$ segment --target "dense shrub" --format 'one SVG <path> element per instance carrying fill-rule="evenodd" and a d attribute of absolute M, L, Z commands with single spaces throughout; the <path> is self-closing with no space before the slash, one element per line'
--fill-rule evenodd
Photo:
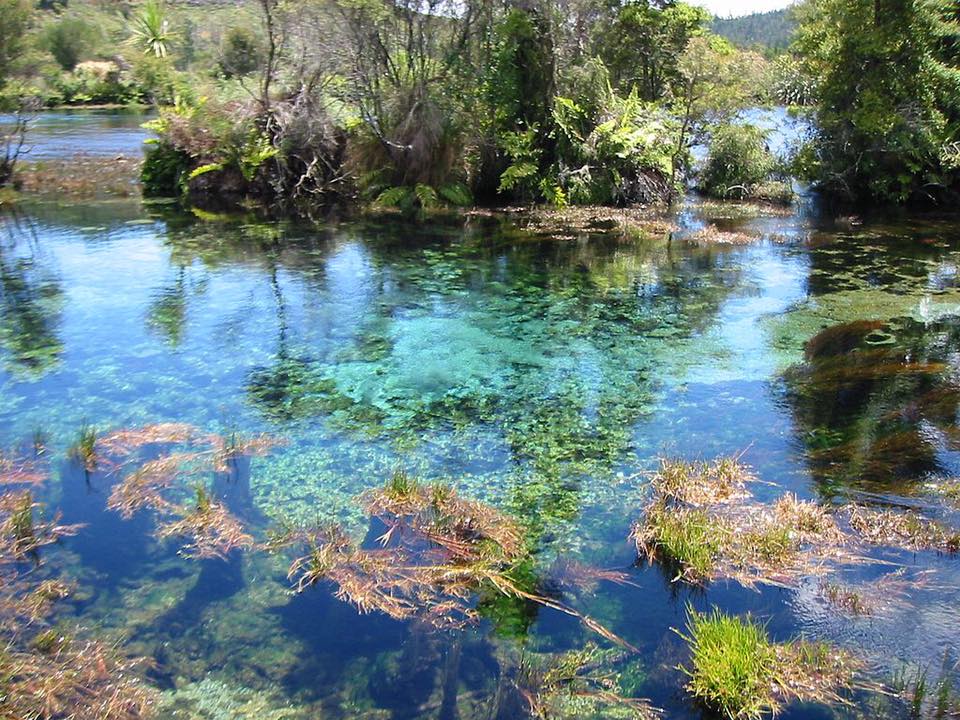
<path fill-rule="evenodd" d="M 236 101 L 222 104 L 207 102 L 192 104 L 181 100 L 148 125 L 158 136 L 144 163 L 142 181 L 148 194 L 182 195 L 195 204 L 232 203 L 251 197 L 275 204 L 295 204 L 302 201 L 322 204 L 347 191 L 342 172 L 345 142 L 344 134 L 336 129 L 315 97 L 301 94 L 274 103 L 267 118 L 258 110 L 256 103 Z"/>
<path fill-rule="evenodd" d="M 227 78 L 248 75 L 260 69 L 264 62 L 264 50 L 260 38 L 252 31 L 244 27 L 234 27 L 227 31 L 222 44 L 218 66 L 220 73 Z"/>
<path fill-rule="evenodd" d="M 673 141 L 676 128 L 668 113 L 643 101 L 635 91 L 625 98 L 618 96 L 611 87 L 608 73 L 602 62 L 594 59 L 570 73 L 564 84 L 573 97 L 554 97 L 551 120 L 553 145 L 549 153 L 536 141 L 542 130 L 537 126 L 500 135 L 501 143 L 510 162 L 500 177 L 500 189 L 527 200 L 544 200 L 556 205 L 577 204 L 626 205 L 664 200 L 669 197 Z"/>
<path fill-rule="evenodd" d="M 624 205 L 667 200 L 670 188 L 672 137 L 675 131 L 674 122 L 665 112 L 641 100 L 636 92 L 625 98 L 618 97 L 609 87 L 601 102 L 591 109 L 570 98 L 557 98 L 555 115 L 558 131 L 558 160 L 556 170 L 557 183 L 569 202 L 576 204 L 605 204 Z"/>
<path fill-rule="evenodd" d="M 123 72 L 115 63 L 100 61 L 87 61 L 77 65 L 72 72 L 59 73 L 50 77 L 48 82 L 51 93 L 48 99 L 48 104 L 125 104 L 141 102 L 144 98 L 144 92 L 130 73 Z"/>
<path fill-rule="evenodd" d="M 82 61 L 92 57 L 101 38 L 98 29 L 80 17 L 64 17 L 48 26 L 43 36 L 44 45 L 62 69 L 70 72 Z"/>
<path fill-rule="evenodd" d="M 165 141 L 154 141 L 148 149 L 141 168 L 141 179 L 144 196 L 174 197 L 182 192 L 182 187 L 181 183 L 189 172 L 191 163 L 189 155 L 175 148 Z"/>
<path fill-rule="evenodd" d="M 380 125 L 363 124 L 356 127 L 350 138 L 347 165 L 349 171 L 357 177 L 361 190 L 367 198 L 383 206 L 393 206 L 408 212 L 446 203 L 469 204 L 472 200 L 465 185 L 466 171 L 464 164 L 465 138 L 461 122 L 448 98 L 429 92 L 422 86 L 407 86 L 394 90 L 384 102 Z"/>
<path fill-rule="evenodd" d="M 777 166 L 777 161 L 767 146 L 766 133 L 754 126 L 746 125 L 725 125 L 715 131 L 711 139 L 709 154 L 699 178 L 699 187 L 703 192 L 716 197 L 748 197 L 770 181 Z"/>

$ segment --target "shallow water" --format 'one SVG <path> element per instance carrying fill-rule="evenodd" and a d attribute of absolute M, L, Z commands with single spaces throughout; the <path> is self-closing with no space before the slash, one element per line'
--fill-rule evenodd
<path fill-rule="evenodd" d="M 36 114 L 31 120 L 25 158 L 32 161 L 68 158 L 77 155 L 86 155 L 96 157 L 110 157 L 120 155 L 137 157 L 142 154 L 144 141 L 152 135 L 140 126 L 153 116 L 140 110 L 120 111 L 113 109 L 77 109 L 46 110 Z M 0 113 L 0 133 L 13 123 L 13 117 Z"/>
<path fill-rule="evenodd" d="M 62 620 L 92 625 L 157 660 L 150 679 L 165 691 L 164 718 L 487 717 L 522 653 L 553 653 L 601 640 L 564 614 L 510 602 L 491 603 L 478 628 L 446 633 L 357 612 L 322 586 L 291 596 L 282 559 L 263 557 L 193 563 L 151 537 L 149 517 L 126 522 L 103 507 L 114 477 L 84 471 L 64 455 L 84 422 L 104 430 L 163 421 L 189 422 L 209 431 L 276 434 L 289 444 L 241 471 L 260 527 L 281 519 L 338 520 L 360 539 L 371 531 L 353 499 L 400 467 L 423 479 L 439 479 L 519 516 L 536 546 L 544 585 L 556 558 L 627 571 L 635 586 L 609 585 L 565 596 L 641 650 L 620 665 L 632 693 L 649 698 L 670 717 L 700 717 L 681 691 L 685 644 L 671 628 L 682 628 L 687 604 L 761 616 L 778 640 L 800 633 L 837 642 L 865 656 L 879 679 L 906 663 L 938 665 L 960 642 L 960 560 L 930 553 L 876 555 L 911 575 L 935 569 L 934 580 L 877 617 L 842 617 L 824 603 L 813 578 L 798 589 L 747 590 L 726 582 L 695 590 L 680 587 L 656 567 L 637 566 L 626 537 L 640 510 L 647 472 L 663 454 L 702 458 L 740 453 L 770 485 L 761 494 L 895 502 L 956 522 L 956 513 L 928 496 L 927 482 L 959 474 L 960 222 L 935 216 L 880 222 L 824 219 L 806 206 L 789 215 L 692 203 L 679 215 L 673 236 L 588 234 L 559 238 L 526 233 L 490 221 L 466 228 L 351 223 L 323 228 L 241 219 L 202 220 L 170 208 L 106 203 L 84 206 L 30 204 L 0 218 L 0 448 L 45 434 L 56 471 L 49 501 L 86 528 L 50 559 L 78 579 L 79 593 L 67 604 Z M 699 247 L 686 238 L 706 222 L 759 236 L 752 245 Z M 828 718 L 826 708 L 796 706 L 788 717 Z M 856 570 L 870 577 L 890 570 L 879 562 Z M 498 717 L 518 716 L 500 702 Z"/>

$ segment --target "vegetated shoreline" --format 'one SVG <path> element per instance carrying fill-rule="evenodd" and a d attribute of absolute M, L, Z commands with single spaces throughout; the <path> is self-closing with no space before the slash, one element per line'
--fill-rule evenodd
<path fill-rule="evenodd" d="M 176 207 L 203 220 L 229 220 L 253 214 L 266 220 L 293 220 L 305 222 L 355 221 L 396 222 L 438 226 L 500 224 L 526 237 L 559 241 L 606 237 L 628 241 L 672 237 L 679 229 L 675 216 L 677 207 L 662 203 L 617 207 L 601 205 L 579 205 L 560 208 L 541 203 L 455 207 L 445 206 L 422 210 L 413 217 L 397 209 L 360 201 L 344 202 L 316 208 L 316 213 L 289 212 L 253 201 L 211 207 L 186 203 L 176 198 L 143 196 L 140 182 L 131 175 L 131 157 L 122 155 L 111 158 L 84 158 L 80 161 L 41 161 L 25 164 L 19 190 L 5 192 L 0 198 L 0 207 L 32 202 L 67 204 L 89 202 L 137 202 L 149 207 Z M 704 229 L 693 233 L 684 239 L 700 245 L 743 245 L 760 241 L 763 235 L 721 230 L 709 222 Z M 781 204 L 731 199 L 716 202 L 729 207 L 744 208 L 752 215 L 792 213 Z M 78 168 L 84 170 L 83 174 L 70 173 Z"/>
<path fill-rule="evenodd" d="M 344 199 L 331 205 L 312 208 L 317 214 L 272 208 L 268 203 L 252 199 L 219 202 L 214 194 L 208 204 L 184 202 L 182 198 L 145 196 L 140 176 L 144 157 L 119 153 L 115 155 L 92 155 L 78 154 L 59 158 L 25 159 L 19 164 L 15 189 L 4 194 L 0 206 L 31 200 L 66 202 L 122 200 L 140 200 L 153 204 L 176 204 L 188 211 L 197 210 L 199 215 L 224 217 L 251 211 L 262 213 L 267 217 L 310 220 L 338 216 L 410 220 L 411 216 L 396 208 L 354 198 Z M 419 222 L 477 221 L 485 218 L 507 220 L 536 235 L 562 238 L 587 234 L 636 233 L 654 235 L 667 235 L 678 230 L 673 218 L 672 206 L 664 202 L 618 206 L 590 204 L 559 207 L 542 202 L 525 203 L 479 204 L 467 207 L 443 206 L 421 210 L 413 219 Z M 720 199 L 698 194 L 698 200 L 733 208 L 745 208 L 756 213 L 793 214 L 792 205 L 764 200 L 730 198 Z M 736 233 L 722 233 L 710 225 L 691 239 L 701 243 L 743 244 L 760 238 Z"/>

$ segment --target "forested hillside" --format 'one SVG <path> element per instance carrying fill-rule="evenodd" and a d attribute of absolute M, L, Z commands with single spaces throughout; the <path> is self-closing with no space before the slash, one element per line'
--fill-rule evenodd
<path fill-rule="evenodd" d="M 795 25 L 790 9 L 783 9 L 774 11 L 752 14 L 740 17 L 726 18 L 715 18 L 712 23 L 713 32 L 726 38 L 737 46 L 744 47 L 764 47 L 778 50 L 786 48 L 790 41 Z"/>

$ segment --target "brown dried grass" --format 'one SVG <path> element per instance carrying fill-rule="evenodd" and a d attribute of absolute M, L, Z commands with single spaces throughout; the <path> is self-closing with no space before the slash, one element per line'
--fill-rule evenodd
<path fill-rule="evenodd" d="M 689 242 L 701 245 L 724 245 L 737 246 L 753 244 L 757 242 L 761 239 L 759 235 L 753 235 L 741 232 L 733 231 L 725 231 L 720 229 L 714 225 L 708 224 L 703 228 L 692 233 L 686 238 Z"/>
<path fill-rule="evenodd" d="M 160 539 L 180 538 L 182 543 L 179 553 L 190 558 L 225 558 L 231 551 L 252 548 L 254 540 L 244 529 L 242 523 L 223 506 L 208 496 L 206 486 L 197 483 L 204 474 L 231 472 L 231 462 L 239 458 L 264 455 L 281 442 L 265 435 L 246 438 L 233 434 L 225 436 L 202 432 L 190 425 L 175 423 L 161 423 L 140 428 L 119 430 L 99 438 L 96 445 L 99 465 L 109 467 L 117 474 L 126 474 L 114 485 L 107 506 L 128 519 L 139 511 L 150 510 L 157 514 L 156 536 Z M 173 448 L 153 460 L 141 461 L 138 454 L 146 445 Z M 184 500 L 185 491 L 192 487 L 196 490 L 197 503 L 194 507 Z"/>
<path fill-rule="evenodd" d="M 339 526 L 288 531 L 275 537 L 267 546 L 273 550 L 291 547 L 303 549 L 288 571 L 298 593 L 325 580 L 334 583 L 337 597 L 356 606 L 362 612 L 378 611 L 397 619 L 417 619 L 439 628 L 461 627 L 478 619 L 473 600 L 484 587 L 507 596 L 522 599 L 576 617 L 587 627 L 608 640 L 635 651 L 633 647 L 598 622 L 560 601 L 519 585 L 510 572 L 528 556 L 521 530 L 513 519 L 485 504 L 459 497 L 453 489 L 443 485 L 420 485 L 399 472 L 383 488 L 366 492 L 359 498 L 368 514 L 386 526 L 378 549 L 359 548 Z"/>
<path fill-rule="evenodd" d="M 952 530 L 937 522 L 923 517 L 911 510 L 899 511 L 891 509 L 880 509 L 857 505 L 851 505 L 846 511 L 850 525 L 862 539 L 871 544 L 917 550 L 933 549 L 948 552 L 960 552 L 960 531 Z"/>
<path fill-rule="evenodd" d="M 640 522 L 633 526 L 631 536 L 641 556 L 677 567 L 676 579 L 698 584 L 725 577 L 749 586 L 761 583 L 793 587 L 805 577 L 829 574 L 844 564 L 864 563 L 867 544 L 912 549 L 933 549 L 950 552 L 960 551 L 960 534 L 914 513 L 853 506 L 832 509 L 787 493 L 771 505 L 756 501 L 746 486 L 757 479 L 737 459 L 723 458 L 711 463 L 664 460 L 651 482 L 652 493 Z"/>
<path fill-rule="evenodd" d="M 46 482 L 50 473 L 48 467 L 37 458 L 18 458 L 13 453 L 8 454 L 0 451 L 0 488 L 19 485 L 40 485 Z"/>

